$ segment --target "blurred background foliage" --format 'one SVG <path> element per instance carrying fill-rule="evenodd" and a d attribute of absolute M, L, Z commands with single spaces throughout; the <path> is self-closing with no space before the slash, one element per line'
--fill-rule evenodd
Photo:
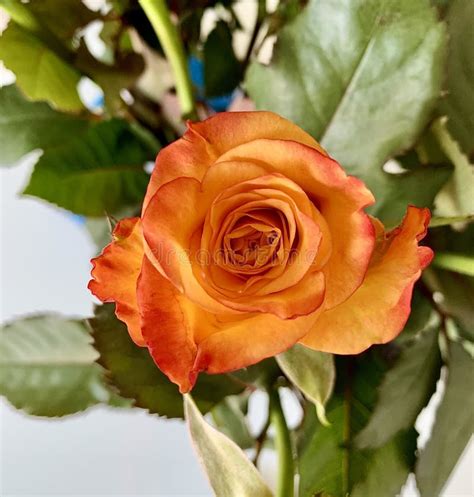
<path fill-rule="evenodd" d="M 184 48 L 199 119 L 227 109 L 254 108 L 274 110 L 309 131 L 351 173 L 363 179 L 374 192 L 378 203 L 370 210 L 392 228 L 400 221 L 408 204 L 430 207 L 434 214 L 426 243 L 435 249 L 436 259 L 416 286 L 412 314 L 402 334 L 391 344 L 376 347 L 357 357 L 334 358 L 323 354 L 292 351 L 239 372 L 221 376 L 203 376 L 192 394 L 202 413 L 211 411 L 214 424 L 244 449 L 251 450 L 256 464 L 262 447 L 274 444 L 267 425 L 256 437 L 250 433 L 246 417 L 249 397 L 255 390 L 286 386 L 301 403 L 304 415 L 291 440 L 300 479 L 300 497 L 396 496 L 410 473 L 415 473 L 421 497 L 438 496 L 471 436 L 473 427 L 474 253 L 474 29 L 474 2 L 470 0 L 361 0 L 203 1 L 171 0 L 166 2 Z M 0 37 L 0 61 L 13 73 L 12 84 L 0 88 L 0 164 L 9 168 L 32 150 L 42 150 L 24 193 L 79 215 L 100 249 L 110 241 L 110 230 L 116 219 L 138 213 L 157 151 L 180 136 L 184 129 L 172 71 L 156 33 L 138 1 L 0 0 L 9 20 Z M 147 352 L 134 346 L 110 305 L 103 305 L 88 322 L 55 315 L 30 316 L 5 325 L 0 332 L 0 391 L 15 407 L 35 416 L 65 416 L 102 402 L 121 408 L 141 408 L 165 417 L 183 417 L 183 401 L 177 389 L 157 370 Z M 416 420 L 439 386 L 444 388 L 431 439 L 417 448 Z M 188 404 L 197 437 L 209 437 Z"/>

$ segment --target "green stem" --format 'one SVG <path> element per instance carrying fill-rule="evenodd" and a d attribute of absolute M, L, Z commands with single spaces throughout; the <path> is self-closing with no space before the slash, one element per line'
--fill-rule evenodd
<path fill-rule="evenodd" d="M 171 65 L 175 77 L 176 89 L 183 117 L 188 118 L 196 118 L 196 111 L 191 82 L 188 72 L 185 53 L 178 31 L 171 19 L 165 0 L 139 0 L 140 4 L 151 23 L 160 42 L 165 54 Z"/>
<path fill-rule="evenodd" d="M 278 389 L 274 388 L 269 392 L 270 400 L 270 416 L 271 422 L 275 430 L 275 444 L 278 456 L 278 476 L 276 497 L 294 497 L 294 463 L 290 435 L 284 414 L 282 409 L 280 397 Z"/>

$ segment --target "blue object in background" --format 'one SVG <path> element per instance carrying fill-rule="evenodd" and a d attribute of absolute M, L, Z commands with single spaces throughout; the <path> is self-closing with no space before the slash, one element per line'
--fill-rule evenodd
<path fill-rule="evenodd" d="M 84 216 L 68 212 L 67 214 L 70 219 L 76 224 L 81 225 L 85 225 L 86 221 L 86 217 Z"/>
<path fill-rule="evenodd" d="M 220 96 L 207 98 L 205 95 L 204 68 L 203 62 L 195 56 L 191 55 L 188 59 L 188 68 L 192 82 L 196 90 L 196 96 L 199 101 L 203 102 L 216 112 L 225 111 L 231 104 L 237 93 L 237 89 L 227 94 Z"/>

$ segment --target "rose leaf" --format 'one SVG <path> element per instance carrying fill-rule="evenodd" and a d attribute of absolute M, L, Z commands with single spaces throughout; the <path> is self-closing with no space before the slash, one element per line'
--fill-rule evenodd
<path fill-rule="evenodd" d="M 133 127 L 124 121 L 113 119 L 89 127 L 86 133 L 60 146 L 48 150 L 42 155 L 35 168 L 24 194 L 36 196 L 76 213 L 88 216 L 102 216 L 106 213 L 113 213 L 122 208 L 139 204 L 143 198 L 149 178 L 144 169 L 145 162 L 154 160 L 157 151 L 136 132 Z"/>
<path fill-rule="evenodd" d="M 378 400 L 368 423 L 356 438 L 356 443 L 360 448 L 379 447 L 385 444 L 396 434 L 413 426 L 419 413 L 428 402 L 435 390 L 441 367 L 441 359 L 438 344 L 438 327 L 431 327 L 405 344 L 394 366 L 387 371 L 378 390 Z"/>
<path fill-rule="evenodd" d="M 448 132 L 446 119 L 442 118 L 436 121 L 432 126 L 432 132 L 436 137 L 442 150 L 450 160 L 454 166 L 454 173 L 451 179 L 438 194 L 435 200 L 436 212 L 438 215 L 446 217 L 451 216 L 470 216 L 474 215 L 474 164 L 470 163 L 468 157 L 463 153 L 458 144 Z"/>
<path fill-rule="evenodd" d="M 255 441 L 251 435 L 249 426 L 247 422 L 246 415 L 248 404 L 248 395 L 241 395 L 239 396 L 231 396 L 227 397 L 214 407 L 211 411 L 213 422 L 217 428 L 243 449 L 248 449 L 254 447 Z"/>
<path fill-rule="evenodd" d="M 84 109 L 77 90 L 77 86 L 81 77 L 81 73 L 52 50 L 42 41 L 33 34 L 10 20 L 9 25 L 0 38 L 0 58 L 15 75 L 17 84 L 29 99 L 36 101 L 46 100 L 53 107 L 67 111 L 80 111 Z"/>
<path fill-rule="evenodd" d="M 414 453 L 416 445 L 416 433 L 413 429 L 402 432 L 379 449 L 359 449 L 354 442 L 355 437 L 367 422 L 374 405 L 376 388 L 382 377 L 385 367 L 374 354 L 366 354 L 363 356 L 346 358 L 338 360 L 338 376 L 334 393 L 326 408 L 329 426 L 325 426 L 316 421 L 307 428 L 305 436 L 307 440 L 302 444 L 299 462 L 300 484 L 300 497 L 310 497 L 320 494 L 336 497 L 345 497 L 349 495 L 361 495 L 365 497 L 396 496 L 404 483 L 414 463 Z M 379 485 L 383 484 L 382 491 Z"/>
<path fill-rule="evenodd" d="M 472 55 L 474 50 L 474 32 L 472 28 L 472 20 L 474 16 L 474 3 L 470 0 L 453 0 L 449 2 L 447 20 L 449 39 L 449 54 L 447 62 L 447 86 L 446 96 L 440 104 L 440 113 L 449 116 L 447 126 L 466 154 L 471 155 L 474 150 L 474 143 L 473 139 L 474 133 L 474 59 Z"/>
<path fill-rule="evenodd" d="M 284 353 L 277 356 L 277 361 L 280 367 L 287 376 L 303 393 L 316 407 L 317 414 L 321 423 L 327 426 L 328 422 L 325 415 L 325 405 L 331 394 L 334 386 L 335 376 L 335 369 L 333 355 L 322 352 L 315 351 L 297 343 L 296 345 Z"/>
<path fill-rule="evenodd" d="M 78 320 L 68 319 L 52 314 L 43 314 L 19 319 L 2 327 L 0 331 L 0 394 L 4 396 L 16 407 L 32 415 L 53 417 L 76 413 L 98 403 L 109 403 L 120 404 L 119 399 L 104 383 L 103 370 L 95 361 L 98 356 L 92 345 L 92 340 L 84 322 Z"/>
<path fill-rule="evenodd" d="M 190 395 L 186 395 L 184 399 L 185 414 L 193 441 L 200 460 L 205 469 L 214 492 L 220 497 L 267 497 L 272 497 L 272 493 L 262 479 L 258 471 L 239 447 L 231 440 L 214 428 L 207 424 Z"/>
<path fill-rule="evenodd" d="M 26 154 L 37 148 L 47 149 L 62 144 L 84 132 L 88 126 L 88 121 L 70 114 L 62 113 L 54 110 L 45 102 L 33 102 L 26 99 L 14 84 L 0 88 L 0 160 L 1 164 L 9 165 L 14 163 Z"/>
<path fill-rule="evenodd" d="M 440 494 L 444 485 L 469 441 L 474 430 L 474 398 L 472 394 L 472 389 L 474 377 L 474 366 L 473 359 L 460 343 L 450 342 L 449 349 L 448 377 L 446 382 L 444 395 L 436 414 L 436 418 L 431 437 L 426 446 L 420 453 L 416 467 L 416 478 L 421 497 L 429 497 Z"/>

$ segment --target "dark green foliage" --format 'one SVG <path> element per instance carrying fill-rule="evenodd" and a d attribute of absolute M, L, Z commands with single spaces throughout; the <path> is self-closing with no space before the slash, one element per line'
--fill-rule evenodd
<path fill-rule="evenodd" d="M 300 497 L 310 497 L 321 492 L 336 497 L 344 497 L 353 490 L 358 495 L 369 497 L 380 497 L 380 487 L 375 483 L 383 479 L 384 496 L 396 496 L 407 477 L 414 460 L 416 434 L 412 429 L 402 433 L 377 450 L 360 450 L 354 443 L 355 437 L 367 422 L 375 402 L 376 388 L 380 381 L 385 367 L 375 355 L 368 353 L 365 357 L 341 359 L 338 363 L 338 380 L 335 393 L 327 408 L 327 417 L 330 424 L 329 428 L 316 423 L 311 441 L 307 442 L 300 459 Z M 391 467 L 394 471 L 386 473 L 385 467 Z"/>
<path fill-rule="evenodd" d="M 137 347 L 130 338 L 125 325 L 115 317 L 113 304 L 107 304 L 96 308 L 96 313 L 94 318 L 90 320 L 95 347 L 100 355 L 98 361 L 105 368 L 108 379 L 123 397 L 132 399 L 135 406 L 147 409 L 152 413 L 172 418 L 177 417 L 183 417 L 183 399 L 176 385 L 172 383 L 156 366 L 146 348 Z M 193 397 L 203 412 L 207 412 L 222 399 L 228 395 L 232 395 L 242 392 L 243 385 L 227 375 L 208 375 L 202 374 L 193 391 Z"/>
<path fill-rule="evenodd" d="M 237 87 L 240 81 L 241 73 L 241 66 L 235 55 L 232 43 L 232 33 L 227 23 L 219 21 L 209 35 L 204 45 L 204 75 L 206 95 L 211 97 L 223 95 L 232 91 Z"/>
<path fill-rule="evenodd" d="M 146 162 L 154 160 L 156 151 L 152 149 L 148 143 L 144 142 L 127 122 L 119 120 L 109 120 L 90 126 L 84 135 L 69 141 L 64 145 L 47 151 L 42 155 L 24 192 L 26 194 L 36 196 L 79 214 L 94 216 L 102 216 L 106 213 L 115 213 L 118 209 L 128 206 L 139 205 L 144 197 L 149 177 L 144 168 Z"/>

